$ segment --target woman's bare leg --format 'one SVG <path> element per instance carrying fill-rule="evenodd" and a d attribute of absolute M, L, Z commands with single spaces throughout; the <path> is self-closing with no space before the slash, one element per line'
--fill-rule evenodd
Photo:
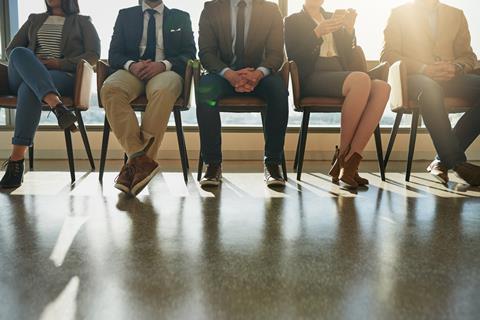
<path fill-rule="evenodd" d="M 346 161 L 355 153 L 361 154 L 368 143 L 372 135 L 379 123 L 383 114 L 390 95 L 390 87 L 386 82 L 378 80 L 373 80 L 371 84 L 371 89 L 370 98 L 359 122 L 359 124 L 354 134 L 350 144 L 351 148 L 349 153 L 346 157 Z"/>
<path fill-rule="evenodd" d="M 366 73 L 358 72 L 352 72 L 345 80 L 343 88 L 343 93 L 345 97 L 344 106 L 343 104 L 341 119 L 341 133 L 340 154 L 344 154 L 348 149 L 353 139 L 369 99 L 371 88 L 371 79 Z"/>
<path fill-rule="evenodd" d="M 13 148 L 12 153 L 10 157 L 10 160 L 15 161 L 20 161 L 24 159 L 25 155 L 25 153 L 28 148 L 27 146 L 13 145 Z"/>

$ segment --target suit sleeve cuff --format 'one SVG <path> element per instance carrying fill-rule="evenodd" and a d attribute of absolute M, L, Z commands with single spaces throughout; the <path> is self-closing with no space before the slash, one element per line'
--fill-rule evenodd
<path fill-rule="evenodd" d="M 127 71 L 129 71 L 130 67 L 134 62 L 135 64 L 135 61 L 131 60 L 130 60 L 126 62 L 124 66 L 124 69 Z"/>
<path fill-rule="evenodd" d="M 225 73 L 230 70 L 231 70 L 231 69 L 227 67 L 228 68 L 225 68 L 222 70 L 221 71 L 219 74 L 220 76 L 224 77 Z"/>
<path fill-rule="evenodd" d="M 171 71 L 172 69 L 172 63 L 167 60 L 162 60 L 161 62 L 165 65 L 166 69 L 166 71 Z"/>
<path fill-rule="evenodd" d="M 265 67 L 258 67 L 257 70 L 262 72 L 264 75 L 264 77 L 266 77 L 270 75 L 271 73 L 270 69 L 269 69 Z"/>

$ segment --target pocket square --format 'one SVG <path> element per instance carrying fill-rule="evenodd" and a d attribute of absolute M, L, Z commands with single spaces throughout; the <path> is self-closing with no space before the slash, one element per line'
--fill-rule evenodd
<path fill-rule="evenodd" d="M 177 29 L 171 29 L 170 32 L 179 32 L 183 29 L 179 28 Z"/>

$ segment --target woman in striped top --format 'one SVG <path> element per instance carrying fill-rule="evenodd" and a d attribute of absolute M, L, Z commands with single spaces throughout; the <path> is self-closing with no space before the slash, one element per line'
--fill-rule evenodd
<path fill-rule="evenodd" d="M 60 99 L 62 95 L 69 96 L 73 95 L 76 66 L 82 58 L 94 66 L 100 57 L 100 41 L 97 33 L 89 17 L 79 15 L 78 0 L 45 0 L 48 12 L 41 14 L 32 14 L 21 28 L 7 48 L 7 55 L 9 59 L 8 73 L 10 89 L 17 97 L 16 119 L 14 136 L 12 140 L 13 151 L 6 165 L 6 172 L 0 183 L 0 188 L 14 188 L 20 186 L 23 180 L 24 162 L 24 154 L 33 141 L 40 119 L 43 103 L 48 104 L 57 118 L 59 126 L 63 129 L 75 128 L 76 116 L 64 106 Z"/>

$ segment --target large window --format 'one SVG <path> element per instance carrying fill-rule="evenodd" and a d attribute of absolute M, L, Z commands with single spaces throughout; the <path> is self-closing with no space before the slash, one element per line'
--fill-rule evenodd
<path fill-rule="evenodd" d="M 359 14 L 357 25 L 358 42 L 364 49 L 369 60 L 378 60 L 383 40 L 383 30 L 391 9 L 408 1 L 406 0 L 384 0 L 380 1 L 364 0 L 325 0 L 325 6 L 327 10 L 333 10 L 337 8 L 355 8 Z M 91 16 L 100 36 L 102 43 L 102 58 L 106 58 L 114 23 L 119 9 L 139 4 L 137 0 L 119 0 L 113 1 L 79 0 L 82 13 Z M 480 53 L 480 20 L 476 19 L 475 15 L 478 11 L 477 1 L 467 0 L 444 0 L 443 2 L 463 9 L 469 20 L 473 46 L 475 51 Z M 168 7 L 181 9 L 190 12 L 196 40 L 198 38 L 198 21 L 205 1 L 197 0 L 163 0 Z M 222 114 L 223 125 L 236 126 L 260 126 L 261 122 L 259 116 L 255 114 Z M 30 13 L 45 11 L 44 0 L 18 0 L 18 16 L 20 25 L 24 23 Z M 335 114 L 312 115 L 312 125 L 319 126 L 339 126 L 340 116 Z M 87 124 L 103 124 L 104 112 L 95 106 L 84 115 Z M 288 0 L 288 14 L 299 11 L 302 7 L 304 0 Z M 196 125 L 195 110 L 183 114 L 184 125 Z M 294 126 L 299 126 L 301 115 L 292 111 L 291 113 L 289 125 Z M 394 115 L 387 109 L 382 121 L 382 125 L 392 125 Z M 56 122 L 54 116 L 47 117 L 46 113 L 42 117 L 42 124 L 52 124 Z M 97 106 L 97 98 L 96 85 L 93 86 L 92 105 Z M 0 124 L 5 121 L 5 112 L 0 112 Z"/>

